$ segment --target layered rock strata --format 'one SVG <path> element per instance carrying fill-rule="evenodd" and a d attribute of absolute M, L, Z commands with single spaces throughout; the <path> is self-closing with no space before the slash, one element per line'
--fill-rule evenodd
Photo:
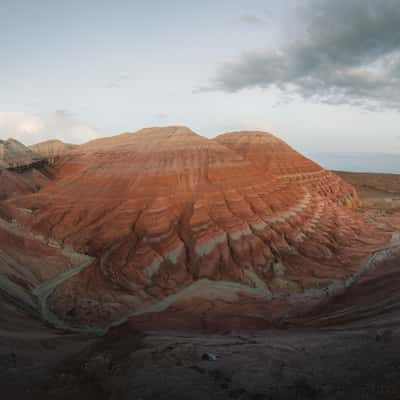
<path fill-rule="evenodd" d="M 27 165 L 31 164 L 40 159 L 34 152 L 27 147 L 21 143 L 14 139 L 10 139 L 6 140 L 0 140 L 0 168 L 17 167 L 23 165 Z"/>
<path fill-rule="evenodd" d="M 355 190 L 338 177 L 297 153 L 282 141 L 269 134 L 258 132 L 229 133 L 211 140 L 200 136 L 185 127 L 147 128 L 138 132 L 90 142 L 63 156 L 57 164 L 56 180 L 38 193 L 9 201 L 7 205 L 30 211 L 13 216 L 24 227 L 58 243 L 95 257 L 96 261 L 88 268 L 54 288 L 51 298 L 52 307 L 58 315 L 90 324 L 103 324 L 125 318 L 169 309 L 180 302 L 193 305 L 218 298 L 233 304 L 241 303 L 241 296 L 263 302 L 275 297 L 322 289 L 355 275 L 362 260 L 371 252 L 384 244 L 390 235 L 366 224 L 359 215 L 350 209 L 360 204 Z"/>
<path fill-rule="evenodd" d="M 76 145 L 65 143 L 59 140 L 50 140 L 33 145 L 29 147 L 34 153 L 43 158 L 50 160 L 55 160 L 66 154 L 68 152 L 72 150 L 77 148 L 78 146 Z"/>

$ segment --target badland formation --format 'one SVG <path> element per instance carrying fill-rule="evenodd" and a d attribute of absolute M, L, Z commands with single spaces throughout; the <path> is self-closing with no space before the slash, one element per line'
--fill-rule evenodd
<path fill-rule="evenodd" d="M 343 326 L 379 314 L 387 306 L 381 302 L 396 289 L 395 261 L 400 254 L 396 187 L 380 178 L 366 191 L 358 176 L 331 173 L 303 156 L 272 134 L 246 131 L 226 133 L 211 139 L 199 135 L 185 127 L 174 126 L 148 129 L 97 140 L 78 146 L 51 141 L 28 147 L 12 139 L 0 142 L 0 291 L 3 298 L 2 321 L 15 336 L 32 331 L 32 336 L 62 332 L 79 337 L 79 346 L 83 346 L 82 335 L 109 337 L 137 337 L 138 332 L 184 332 L 191 335 L 230 335 L 234 332 L 256 335 L 274 329 L 286 331 L 315 327 Z M 241 398 L 252 398 L 250 388 L 241 394 L 229 388 Z"/>

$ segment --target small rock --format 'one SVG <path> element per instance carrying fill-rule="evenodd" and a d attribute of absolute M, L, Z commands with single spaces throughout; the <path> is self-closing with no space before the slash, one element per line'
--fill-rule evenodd
<path fill-rule="evenodd" d="M 383 341 L 385 341 L 391 337 L 393 333 L 392 330 L 388 329 L 379 329 L 376 334 L 375 338 L 376 342 Z"/>
<path fill-rule="evenodd" d="M 202 360 L 211 361 L 217 361 L 217 359 L 218 357 L 212 353 L 204 353 L 202 356 Z"/>

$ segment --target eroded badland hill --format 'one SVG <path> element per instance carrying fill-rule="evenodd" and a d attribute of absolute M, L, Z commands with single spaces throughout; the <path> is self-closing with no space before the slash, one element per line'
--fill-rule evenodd
<path fill-rule="evenodd" d="M 145 129 L 87 143 L 77 147 L 54 141 L 29 148 L 11 141 L 0 143 L 0 291 L 1 295 L 0 360 L 2 390 L 15 398 L 182 399 L 351 399 L 398 399 L 399 366 L 396 357 L 399 341 L 397 328 L 399 275 L 400 178 L 396 176 L 334 173 L 325 170 L 276 137 L 264 132 L 232 132 L 208 139 L 180 126 Z"/>

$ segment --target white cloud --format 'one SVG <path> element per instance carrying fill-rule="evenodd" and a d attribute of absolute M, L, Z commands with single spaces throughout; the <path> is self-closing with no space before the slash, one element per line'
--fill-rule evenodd
<path fill-rule="evenodd" d="M 14 138 L 28 145 L 51 139 L 58 139 L 72 143 L 83 143 L 100 136 L 97 131 L 89 126 L 81 122 L 64 110 L 60 110 L 55 112 L 45 113 L 4 112 L 0 112 L 0 139 Z"/>

